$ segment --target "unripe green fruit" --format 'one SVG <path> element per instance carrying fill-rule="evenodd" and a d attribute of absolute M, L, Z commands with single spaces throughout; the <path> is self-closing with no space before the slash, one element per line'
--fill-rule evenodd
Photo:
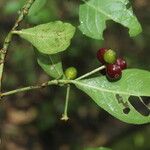
<path fill-rule="evenodd" d="M 116 52 L 110 49 L 106 51 L 104 55 L 104 59 L 106 63 L 111 64 L 115 63 L 117 58 Z"/>
<path fill-rule="evenodd" d="M 75 79 L 77 76 L 77 69 L 74 67 L 70 67 L 65 70 L 65 75 L 67 79 Z"/>

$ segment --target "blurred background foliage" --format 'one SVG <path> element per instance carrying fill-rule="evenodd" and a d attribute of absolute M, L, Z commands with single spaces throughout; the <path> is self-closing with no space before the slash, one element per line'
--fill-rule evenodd
<path fill-rule="evenodd" d="M 69 110 L 70 121 L 66 122 L 60 121 L 64 106 L 64 100 L 66 88 L 48 87 L 47 88 L 35 91 L 24 93 L 19 93 L 15 95 L 4 98 L 0 106 L 0 143 L 0 150 L 75 150 L 81 150 L 85 147 L 92 147 L 105 146 L 113 148 L 115 150 L 150 150 L 150 144 L 149 139 L 150 131 L 150 125 L 143 125 L 139 126 L 126 124 L 114 118 L 104 111 L 99 108 L 90 98 L 73 87 L 72 86 Z M 107 22 L 107 29 L 104 33 L 105 41 L 99 41 L 83 36 L 79 30 L 77 30 L 70 46 L 66 52 L 62 53 L 62 58 L 64 69 L 70 66 L 74 66 L 78 68 L 79 76 L 99 66 L 99 63 L 96 59 L 95 55 L 97 50 L 101 47 L 109 47 L 117 51 L 119 55 L 126 58 L 130 68 L 138 68 L 150 70 L 150 61 L 149 57 L 150 41 L 150 5 L 149 0 L 130 0 L 133 6 L 134 11 L 143 28 L 143 32 L 135 38 L 131 39 L 128 34 L 127 29 L 111 21 Z M 50 77 L 47 76 L 37 64 L 34 52 L 32 46 L 27 42 L 15 36 L 10 46 L 5 65 L 5 71 L 3 85 L 4 91 L 43 82 L 49 80 Z M 79 0 L 47 0 L 46 4 L 33 15 L 29 15 L 21 25 L 21 28 L 25 28 L 44 23 L 56 20 L 60 20 L 70 22 L 77 27 L 79 24 L 78 16 Z M 0 0 L 0 48 L 2 46 L 4 39 L 14 23 L 16 16 L 26 0 Z"/>

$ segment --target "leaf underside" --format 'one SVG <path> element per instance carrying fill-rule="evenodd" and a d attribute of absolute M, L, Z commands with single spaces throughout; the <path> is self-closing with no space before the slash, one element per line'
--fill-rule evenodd
<path fill-rule="evenodd" d="M 125 122 L 135 124 L 142 124 L 150 122 L 150 117 L 149 112 L 146 116 L 141 114 L 139 110 L 138 112 L 129 100 L 130 99 L 134 96 L 138 97 L 142 102 L 142 96 L 150 96 L 150 72 L 148 71 L 141 70 L 137 69 L 128 69 L 123 72 L 123 76 L 122 77 L 119 81 L 115 82 L 109 82 L 104 76 L 102 77 L 97 77 L 95 78 L 78 81 L 72 81 L 77 87 L 78 88 L 83 91 L 87 94 L 101 107 L 115 117 Z M 149 110 L 146 106 L 145 107 Z"/>
<path fill-rule="evenodd" d="M 15 34 L 19 34 L 20 36 L 28 41 L 42 53 L 47 54 L 55 54 L 62 51 L 66 50 L 70 44 L 70 41 L 73 36 L 75 32 L 75 27 L 68 23 L 64 23 L 60 21 L 54 21 L 56 22 L 52 22 L 36 26 L 32 28 L 24 29 L 23 30 L 14 32 Z"/>
<path fill-rule="evenodd" d="M 57 79 L 63 76 L 63 71 L 61 59 L 59 54 L 47 55 L 49 54 L 43 54 L 36 50 L 35 51 L 37 57 L 37 61 L 38 63 L 41 67 L 50 77 L 57 78 Z"/>
<path fill-rule="evenodd" d="M 46 0 L 35 0 L 35 1 L 29 10 L 28 16 L 32 16 L 37 14 L 44 6 L 46 4 Z"/>
<path fill-rule="evenodd" d="M 138 21 L 133 12 L 131 7 L 127 8 L 127 6 L 129 3 L 129 1 L 127 0 L 90 0 L 87 2 L 85 2 L 85 4 L 80 5 L 79 12 L 79 16 L 80 24 L 79 28 L 82 32 L 85 35 L 95 39 L 103 39 L 103 32 L 106 28 L 106 21 L 111 20 L 112 20 L 128 28 L 130 36 L 135 36 L 141 32 L 142 31 L 141 26 Z"/>

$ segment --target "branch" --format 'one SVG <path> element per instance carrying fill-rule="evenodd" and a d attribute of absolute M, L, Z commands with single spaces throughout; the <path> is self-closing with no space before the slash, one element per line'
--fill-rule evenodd
<path fill-rule="evenodd" d="M 0 49 L 0 92 L 2 88 L 2 80 L 4 65 L 5 60 L 8 49 L 9 46 L 12 39 L 12 34 L 13 36 L 12 32 L 18 27 L 20 23 L 28 13 L 29 10 L 32 5 L 33 4 L 35 0 L 27 0 L 26 4 L 25 4 L 20 12 L 19 16 L 15 23 L 13 27 L 6 37 L 4 42 L 3 47 L 4 48 Z"/>
<path fill-rule="evenodd" d="M 29 86 L 21 88 L 20 88 L 6 92 L 2 93 L 0 93 L 0 98 L 2 98 L 6 96 L 11 95 L 18 93 L 27 91 L 32 90 L 39 89 L 52 85 L 62 85 L 60 86 L 68 84 L 66 99 L 66 107 L 64 115 L 65 114 L 66 116 L 67 112 L 68 103 L 70 88 L 70 84 L 74 83 L 73 82 L 73 80 L 65 80 L 61 79 L 63 80 L 59 79 L 61 80 L 53 80 L 43 83 L 39 85 Z M 80 80 L 89 76 L 101 70 L 105 69 L 105 66 L 100 66 L 102 67 L 99 67 L 79 77 L 74 80 Z"/>
<path fill-rule="evenodd" d="M 20 88 L 6 92 L 0 94 L 0 98 L 2 98 L 6 96 L 11 95 L 18 93 L 27 91 L 32 90 L 39 89 L 52 85 L 56 85 L 67 84 L 71 83 L 70 80 L 50 80 L 52 81 L 45 82 L 39 85 L 29 86 L 21 88 Z"/>

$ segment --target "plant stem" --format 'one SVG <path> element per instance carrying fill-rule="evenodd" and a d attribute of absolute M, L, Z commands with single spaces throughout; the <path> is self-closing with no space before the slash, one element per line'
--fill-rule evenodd
<path fill-rule="evenodd" d="M 20 88 L 6 92 L 0 94 L 0 98 L 10 95 L 15 94 L 21 92 L 23 92 L 36 89 L 40 89 L 50 85 L 64 85 L 68 84 L 67 91 L 68 91 L 66 97 L 66 104 L 67 104 L 66 107 L 64 114 L 67 114 L 67 107 L 68 107 L 67 105 L 68 101 L 67 99 L 70 99 L 67 97 L 69 97 L 68 93 L 70 92 L 70 84 L 73 83 L 74 80 L 65 80 L 67 79 L 61 80 L 61 79 L 59 80 L 53 80 L 40 84 L 42 85 L 29 86 L 21 88 Z M 99 67 L 90 72 L 87 73 L 75 79 L 76 81 L 79 80 L 80 80 L 93 74 L 101 70 L 105 69 L 105 66 L 100 66 L 102 67 Z"/>
<path fill-rule="evenodd" d="M 13 27 L 6 37 L 4 42 L 3 47 L 4 48 L 0 49 L 0 92 L 2 88 L 2 80 L 4 65 L 5 60 L 8 49 L 9 46 L 12 39 L 13 31 L 16 30 L 16 29 L 19 25 L 20 23 L 28 13 L 29 10 L 32 5 L 33 4 L 35 0 L 27 0 L 25 4 L 20 12 L 20 13 L 17 20 L 16 21 Z"/>
<path fill-rule="evenodd" d="M 75 79 L 76 80 L 80 80 L 89 76 L 101 70 L 105 69 L 105 68 L 104 64 L 103 66 L 97 68 L 93 70 L 92 71 L 85 74 Z"/>
<path fill-rule="evenodd" d="M 40 84 L 42 85 L 29 86 L 21 88 L 20 88 L 6 92 L 0 94 L 1 99 L 2 97 L 14 94 L 27 91 L 37 89 L 39 89 L 52 85 L 66 84 L 70 83 L 69 80 L 52 80 L 47 82 Z"/>
<path fill-rule="evenodd" d="M 70 88 L 70 84 L 67 84 L 67 89 L 66 96 L 65 105 L 64 112 L 61 119 L 62 120 L 66 121 L 70 118 L 68 118 L 68 112 L 67 114 L 69 101 Z"/>

